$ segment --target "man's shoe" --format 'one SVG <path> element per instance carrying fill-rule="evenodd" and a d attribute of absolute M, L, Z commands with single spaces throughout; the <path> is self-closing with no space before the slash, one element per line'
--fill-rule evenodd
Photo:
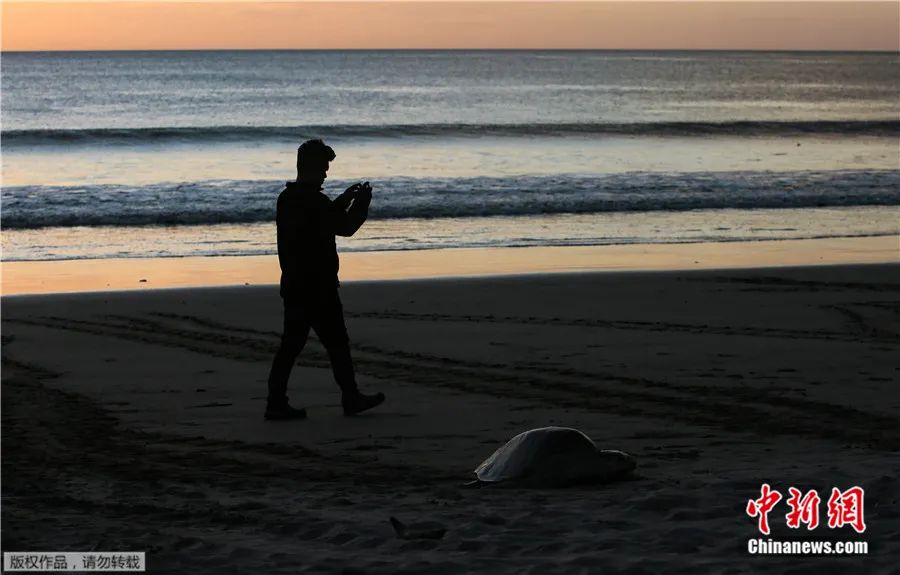
<path fill-rule="evenodd" d="M 379 392 L 373 395 L 367 395 L 360 393 L 353 395 L 342 397 L 342 405 L 345 416 L 352 416 L 377 406 L 385 401 L 385 395 Z"/>
<path fill-rule="evenodd" d="M 286 397 L 283 401 L 277 402 L 268 402 L 264 416 L 266 420 L 286 420 L 305 419 L 307 415 L 306 410 L 302 408 L 298 409 L 290 406 Z"/>

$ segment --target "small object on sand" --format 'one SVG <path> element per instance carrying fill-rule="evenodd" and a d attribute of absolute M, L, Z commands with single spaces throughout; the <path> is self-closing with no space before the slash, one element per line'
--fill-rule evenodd
<path fill-rule="evenodd" d="M 389 520 L 398 538 L 407 540 L 418 539 L 442 539 L 446 533 L 446 528 L 437 526 L 434 523 L 426 527 L 408 527 L 395 517 L 390 517 Z"/>
<path fill-rule="evenodd" d="M 139 283 L 146 283 L 147 281 L 147 279 L 142 279 L 144 278 L 140 279 L 139 278 Z"/>
<path fill-rule="evenodd" d="M 590 438 L 576 429 L 555 426 L 535 429 L 521 433 L 498 449 L 475 469 L 476 480 L 468 484 L 481 486 L 501 482 L 523 487 L 561 487 L 573 485 L 610 482 L 624 477 L 635 469 L 636 463 L 633 457 L 621 451 L 599 449 Z"/>
<path fill-rule="evenodd" d="M 187 408 L 202 408 L 219 407 L 223 407 L 232 406 L 234 403 L 211 402 L 211 403 L 202 404 L 190 406 Z"/>

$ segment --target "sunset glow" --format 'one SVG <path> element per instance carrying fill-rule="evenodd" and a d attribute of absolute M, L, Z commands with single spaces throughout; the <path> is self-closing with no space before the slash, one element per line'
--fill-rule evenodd
<path fill-rule="evenodd" d="M 900 2 L 544 2 L 536 3 L 488 2 L 229 2 L 172 3 L 168 2 L 87 3 L 79 2 L 5 2 L 3 6 L 2 45 L 3 51 L 82 50 L 238 49 L 400 49 L 485 48 L 839 50 L 897 51 Z"/>

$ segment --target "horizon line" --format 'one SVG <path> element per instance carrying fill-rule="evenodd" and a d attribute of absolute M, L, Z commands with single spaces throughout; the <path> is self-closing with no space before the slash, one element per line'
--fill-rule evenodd
<path fill-rule="evenodd" d="M 763 53 L 845 53 L 900 54 L 900 47 L 895 50 L 839 49 L 779 49 L 757 48 L 546 48 L 491 48 L 487 47 L 455 48 L 417 48 L 413 47 L 395 48 L 252 48 L 229 47 L 231 48 L 157 48 L 135 49 L 78 49 L 56 50 L 0 50 L 0 54 L 88 53 L 204 52 L 365 52 L 370 51 L 423 52 L 473 52 L 477 51 L 516 52 L 528 51 L 533 52 L 698 52 L 740 52 Z"/>

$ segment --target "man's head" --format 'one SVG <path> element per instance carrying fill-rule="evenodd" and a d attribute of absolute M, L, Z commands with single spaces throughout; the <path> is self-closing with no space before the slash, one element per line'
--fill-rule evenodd
<path fill-rule="evenodd" d="M 297 181 L 302 182 L 309 183 L 321 186 L 327 176 L 330 161 L 334 160 L 336 155 L 332 148 L 328 146 L 320 139 L 312 139 L 305 142 L 298 148 L 297 159 Z"/>

